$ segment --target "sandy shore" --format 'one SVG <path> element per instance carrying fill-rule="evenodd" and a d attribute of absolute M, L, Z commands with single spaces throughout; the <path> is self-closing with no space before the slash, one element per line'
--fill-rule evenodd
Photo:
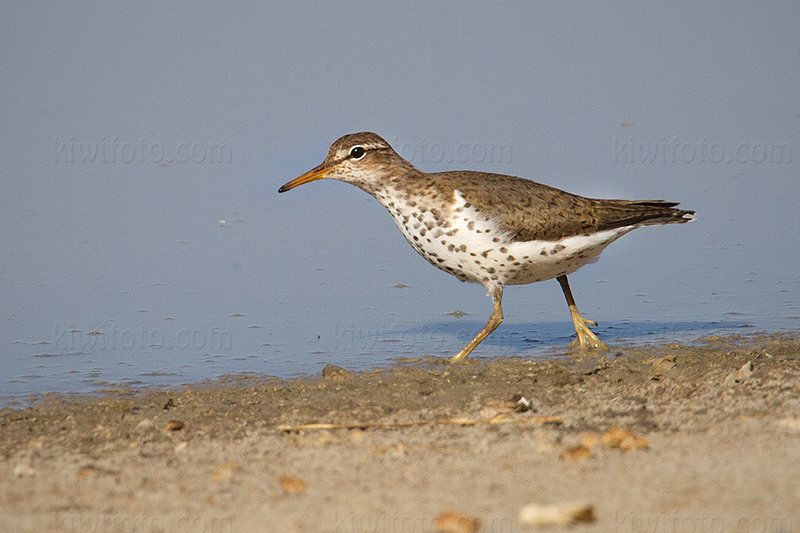
<path fill-rule="evenodd" d="M 520 521 L 520 511 L 527 505 L 584 504 L 583 521 L 567 527 L 585 532 L 800 532 L 800 335 L 705 338 L 694 344 L 614 349 L 607 356 L 570 356 L 557 361 L 537 362 L 511 357 L 446 366 L 440 360 L 420 359 L 391 368 L 356 374 L 331 366 L 318 378 L 287 381 L 236 379 L 157 392 L 110 391 L 102 397 L 47 397 L 31 408 L 0 410 L 0 531 L 205 532 L 271 531 L 336 532 L 527 531 L 535 528 Z M 282 429 L 278 426 L 316 423 L 361 425 L 355 429 Z"/>

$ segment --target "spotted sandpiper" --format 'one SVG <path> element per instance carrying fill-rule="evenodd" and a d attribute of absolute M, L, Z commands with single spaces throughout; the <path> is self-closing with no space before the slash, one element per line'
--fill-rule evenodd
<path fill-rule="evenodd" d="M 694 219 L 694 211 L 676 209 L 676 202 L 586 198 L 523 178 L 474 171 L 422 172 L 395 152 L 385 140 L 375 133 L 363 132 L 344 136 L 333 142 L 323 163 L 279 188 L 281 193 L 315 180 L 332 178 L 353 184 L 373 196 L 387 209 L 412 247 L 430 263 L 464 281 L 481 283 L 493 299 L 494 309 L 486 325 L 450 362 L 464 360 L 503 321 L 502 296 L 504 286 L 527 284 L 554 278 L 558 280 L 566 298 L 577 335 L 572 344 L 581 349 L 608 350 L 607 346 L 588 328 L 598 324 L 581 316 L 572 296 L 567 275 L 594 261 L 611 242 L 638 227 L 687 222 Z"/>

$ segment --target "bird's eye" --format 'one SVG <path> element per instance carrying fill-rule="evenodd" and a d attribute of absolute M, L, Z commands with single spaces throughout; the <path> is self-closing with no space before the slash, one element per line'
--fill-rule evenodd
<path fill-rule="evenodd" d="M 357 146 L 352 148 L 350 152 L 350 156 L 355 160 L 361 159 L 364 156 L 366 152 L 364 148 L 360 146 Z"/>

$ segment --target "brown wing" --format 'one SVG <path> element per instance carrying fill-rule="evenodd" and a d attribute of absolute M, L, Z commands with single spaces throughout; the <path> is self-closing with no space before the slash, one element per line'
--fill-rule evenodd
<path fill-rule="evenodd" d="M 458 189 L 475 208 L 487 212 L 516 240 L 523 241 L 540 240 L 556 240 L 570 236 L 635 225 L 655 225 L 686 222 L 691 219 L 694 212 L 675 209 L 676 202 L 652 201 L 633 201 L 613 199 L 592 199 L 579 196 L 545 185 L 517 177 L 477 172 L 455 173 L 446 172 L 436 175 L 449 184 L 448 190 Z"/>

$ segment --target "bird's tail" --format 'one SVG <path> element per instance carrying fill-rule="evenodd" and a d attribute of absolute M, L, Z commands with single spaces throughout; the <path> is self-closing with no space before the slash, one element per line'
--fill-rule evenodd
<path fill-rule="evenodd" d="M 613 209 L 614 215 L 609 217 L 601 229 L 610 229 L 631 226 L 651 226 L 689 222 L 695 219 L 695 211 L 677 209 L 678 202 L 668 202 L 657 200 L 629 201 L 619 200 L 620 204 Z"/>

